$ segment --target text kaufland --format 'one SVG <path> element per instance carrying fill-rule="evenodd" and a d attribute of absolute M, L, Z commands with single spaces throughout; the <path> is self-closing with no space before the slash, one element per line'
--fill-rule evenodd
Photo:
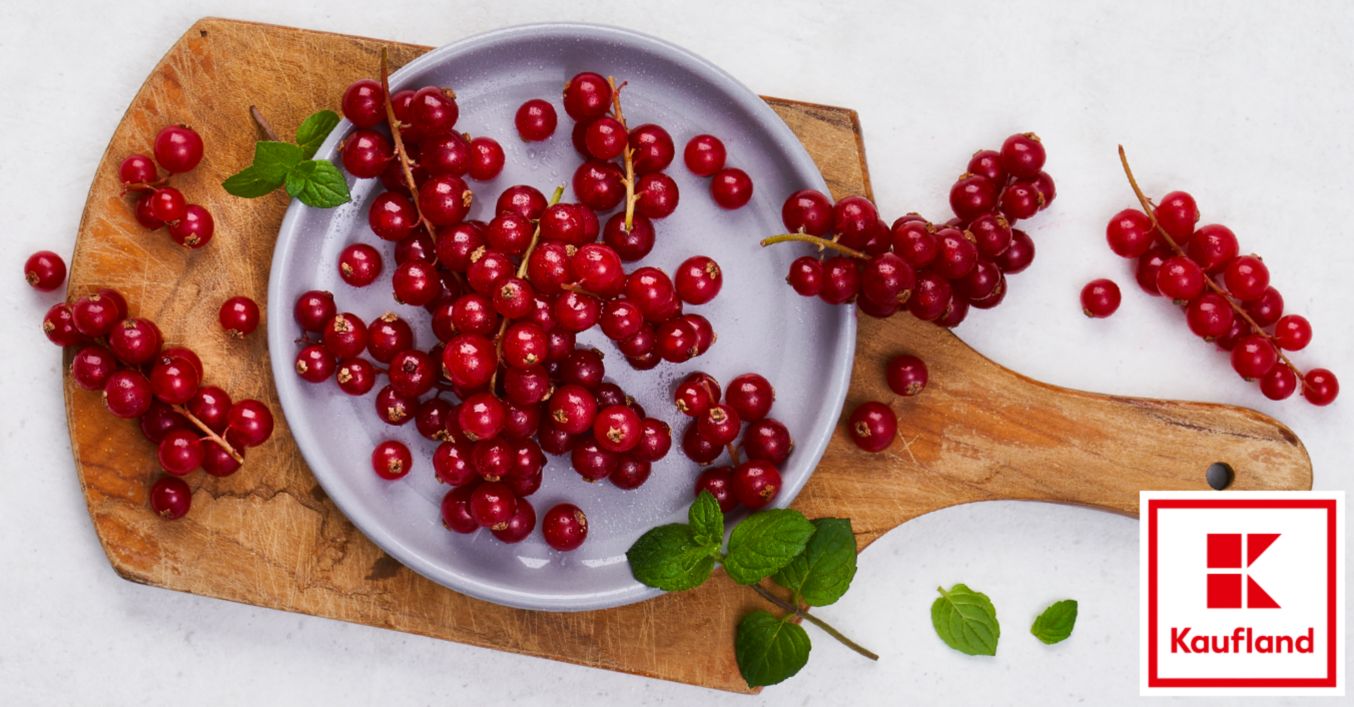
<path fill-rule="evenodd" d="M 1242 653 L 1266 654 L 1279 653 L 1312 653 L 1314 645 L 1314 629 L 1309 627 L 1304 634 L 1292 635 L 1256 634 L 1252 628 L 1238 627 L 1230 634 L 1193 634 L 1190 627 L 1171 627 L 1171 653 L 1197 654 Z"/>

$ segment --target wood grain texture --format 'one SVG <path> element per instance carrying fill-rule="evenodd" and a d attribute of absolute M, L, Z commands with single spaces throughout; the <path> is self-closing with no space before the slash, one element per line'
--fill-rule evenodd
<path fill-rule="evenodd" d="M 614 610 L 573 614 L 547 614 L 503 608 L 464 597 L 423 579 L 385 555 L 353 528 L 320 489 L 298 453 L 280 414 L 274 439 L 251 452 L 245 470 L 225 480 L 196 475 L 193 511 L 181 522 L 163 523 L 147 511 L 145 497 L 155 466 L 152 448 L 124 422 L 102 411 L 99 396 L 79 389 L 67 378 L 66 396 L 73 451 L 96 531 L 115 570 L 128 580 L 198 594 L 394 629 L 477 645 L 729 690 L 744 689 L 732 656 L 732 631 L 739 616 L 760 601 L 722 578 L 696 590 Z M 246 108 L 257 103 L 277 128 L 287 131 L 317 106 L 330 105 L 348 82 L 372 73 L 383 45 L 398 66 L 427 48 L 279 27 L 206 18 L 189 30 L 161 61 L 130 105 L 95 176 L 77 240 L 69 284 L 72 297 L 109 285 L 126 292 L 134 314 L 154 318 L 169 341 L 191 345 L 204 359 L 208 379 L 237 397 L 256 397 L 278 409 L 261 334 L 242 342 L 226 338 L 215 323 L 216 307 L 226 297 L 243 293 L 264 304 L 270 255 L 287 199 L 280 194 L 251 201 L 223 197 L 218 183 L 251 157 L 253 139 Z M 954 504 L 1000 498 L 1060 501 L 1134 514 L 1139 488 L 1204 488 L 1204 467 L 1215 461 L 1229 461 L 1237 470 L 1236 488 L 1310 488 L 1310 463 L 1299 440 L 1283 425 L 1252 411 L 1222 406 L 1107 397 L 1046 386 L 1000 368 L 935 326 L 902 315 L 886 322 L 862 319 L 856 370 L 848 400 L 889 399 L 881 373 L 884 357 L 903 350 L 919 354 L 931 365 L 931 385 L 921 397 L 899 401 L 904 437 L 882 456 L 858 452 L 839 428 L 821 465 L 795 505 L 811 516 L 850 516 L 863 546 L 909 518 Z M 136 225 L 116 180 L 116 165 L 127 153 L 148 151 L 156 130 L 171 122 L 189 122 L 205 137 L 209 156 L 197 170 L 177 180 L 188 199 L 208 202 L 218 222 L 216 240 L 204 251 L 189 253 Z M 808 147 L 835 193 L 870 193 L 857 116 L 847 109 L 767 99 Z"/>

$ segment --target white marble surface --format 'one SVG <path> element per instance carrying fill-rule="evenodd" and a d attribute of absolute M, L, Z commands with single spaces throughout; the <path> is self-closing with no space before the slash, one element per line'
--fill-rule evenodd
<path fill-rule="evenodd" d="M 0 492 L 0 704 L 130 703 L 170 699 L 196 704 L 540 703 L 751 704 L 747 698 L 142 587 L 114 576 L 93 534 L 72 468 L 59 383 L 60 358 L 36 328 L 52 297 L 33 294 L 19 280 L 22 260 L 38 247 L 69 253 L 91 173 L 130 97 L 166 47 L 198 16 L 217 15 L 438 44 L 511 23 L 569 19 L 625 25 L 662 36 L 708 57 L 760 92 L 856 107 L 863 123 L 877 197 L 887 210 L 938 213 L 966 154 L 1016 130 L 1037 129 L 1049 147 L 1059 200 L 1034 228 L 1040 255 L 999 310 L 975 315 L 959 333 L 985 354 L 1036 379 L 1107 392 L 1253 405 L 1293 426 L 1312 453 L 1318 488 L 1349 488 L 1354 407 L 1347 398 L 1322 411 L 1296 401 L 1272 405 L 1230 373 L 1225 358 L 1195 340 L 1167 306 L 1136 291 L 1124 265 L 1103 246 L 1103 222 L 1130 200 L 1113 154 L 1117 141 L 1129 145 L 1147 189 L 1190 188 L 1208 218 L 1232 225 L 1247 248 L 1264 254 L 1290 306 L 1313 320 L 1317 339 L 1299 360 L 1354 377 L 1354 336 L 1348 306 L 1354 244 L 1349 232 L 1354 96 L 1349 90 L 1354 7 L 1344 2 L 945 2 L 780 3 L 318 2 L 120 0 L 116 3 L 5 3 L 0 9 L 0 184 L 5 252 L 0 258 L 0 309 L 7 334 L 0 338 L 0 437 L 4 449 Z M 824 614 L 884 656 L 871 665 L 815 633 L 816 651 L 802 675 L 756 700 L 781 703 L 1123 704 L 1137 701 L 1137 522 L 1075 507 L 992 502 L 953 509 L 907 523 L 864 552 L 853 592 Z M 926 616 L 936 585 L 958 581 L 988 591 L 1008 629 L 996 660 L 967 658 L 940 645 Z M 1082 616 L 1070 641 L 1048 649 L 1023 632 L 1043 604 L 1067 596 L 1080 599 Z M 1085 280 L 1110 275 L 1126 287 L 1123 308 L 1109 321 L 1087 321 L 1076 297 Z"/>

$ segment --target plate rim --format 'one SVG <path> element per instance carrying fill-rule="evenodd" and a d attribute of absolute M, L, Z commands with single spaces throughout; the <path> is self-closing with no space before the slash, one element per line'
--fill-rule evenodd
<path fill-rule="evenodd" d="M 269 357 L 279 403 L 292 437 L 311 474 L 347 520 L 372 543 L 405 566 L 434 583 L 473 598 L 520 609 L 554 612 L 576 612 L 613 608 L 649 600 L 665 593 L 634 581 L 618 589 L 576 594 L 554 594 L 483 582 L 438 563 L 403 545 L 377 518 L 368 516 L 346 501 L 348 494 L 330 483 L 311 452 L 317 441 L 308 434 L 298 434 L 305 404 L 280 383 L 288 375 L 294 376 L 292 355 L 282 355 L 291 341 L 292 306 L 283 303 L 283 276 L 308 207 L 293 198 L 280 225 L 269 270 L 267 322 Z M 390 75 L 390 87 L 401 87 L 410 77 L 457 54 L 524 37 L 551 35 L 609 40 L 638 47 L 679 63 L 687 63 L 728 91 L 753 99 L 752 112 L 764 114 L 777 142 L 796 146 L 785 156 L 798 171 L 813 175 L 811 187 L 830 194 L 820 170 L 797 136 L 761 96 L 720 67 L 692 51 L 660 38 L 627 28 L 603 24 L 572 22 L 542 22 L 514 25 L 478 33 L 432 49 L 408 62 Z M 773 507 L 789 507 L 815 472 L 832 437 L 845 400 L 854 364 L 857 319 L 853 307 L 836 307 L 841 329 L 831 357 L 846 360 L 826 381 L 825 405 L 838 411 L 833 424 L 799 445 L 796 451 L 808 459 L 808 468 L 798 481 L 784 487 Z M 315 153 L 315 159 L 335 159 L 338 141 L 354 127 L 343 118 Z"/>

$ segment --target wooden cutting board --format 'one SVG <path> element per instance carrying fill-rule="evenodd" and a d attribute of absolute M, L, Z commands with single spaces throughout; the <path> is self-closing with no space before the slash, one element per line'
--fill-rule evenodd
<path fill-rule="evenodd" d="M 731 651 L 736 620 L 761 600 L 721 577 L 697 590 L 608 611 L 555 615 L 498 607 L 459 595 L 411 573 L 364 538 L 327 499 L 301 458 L 280 414 L 261 332 L 244 341 L 228 339 L 216 323 L 216 308 L 226 297 L 244 293 L 264 305 L 271 252 L 287 200 L 282 194 L 251 201 L 225 197 L 218 184 L 251 157 L 255 134 L 246 114 L 254 103 L 278 126 L 293 126 L 319 106 L 332 106 L 347 83 L 375 72 L 381 47 L 388 47 L 396 67 L 425 51 L 425 47 L 228 20 L 203 19 L 178 40 L 147 79 L 115 133 L 91 186 L 73 257 L 69 287 L 72 298 L 107 285 L 127 294 L 133 313 L 158 321 L 168 341 L 190 345 L 204 360 L 208 379 L 237 397 L 258 397 L 278 412 L 278 430 L 269 443 L 252 451 L 243 471 L 223 480 L 195 474 L 193 512 L 178 522 L 162 522 L 146 508 L 147 487 L 156 473 L 153 450 L 133 428 L 103 411 L 99 396 L 65 383 L 74 458 L 97 534 L 116 572 L 131 581 L 262 606 L 345 620 L 508 651 L 730 690 L 744 690 Z M 1026 378 L 986 360 L 948 332 L 905 315 L 884 321 L 863 318 L 849 405 L 868 399 L 890 399 L 881 370 L 886 356 L 905 351 L 921 355 L 931 367 L 931 384 L 922 396 L 900 402 L 902 439 L 881 456 L 858 452 L 839 427 L 825 458 L 794 505 L 811 517 L 850 516 L 862 547 L 902 522 L 940 508 L 984 499 L 1026 499 L 1073 503 L 1136 514 L 1139 489 L 1203 489 L 1209 464 L 1230 463 L 1238 489 L 1307 489 L 1311 482 L 1310 461 L 1300 441 L 1282 424 L 1251 410 L 1216 405 L 1113 397 L 1057 388 Z M 189 122 L 208 145 L 205 162 L 177 184 L 190 199 L 209 203 L 218 223 L 216 239 L 201 252 L 186 252 L 161 233 L 141 230 L 120 194 L 116 165 L 129 152 L 147 152 L 160 126 Z M 871 193 L 858 120 L 851 109 L 766 99 L 804 142 L 836 195 Z"/>

